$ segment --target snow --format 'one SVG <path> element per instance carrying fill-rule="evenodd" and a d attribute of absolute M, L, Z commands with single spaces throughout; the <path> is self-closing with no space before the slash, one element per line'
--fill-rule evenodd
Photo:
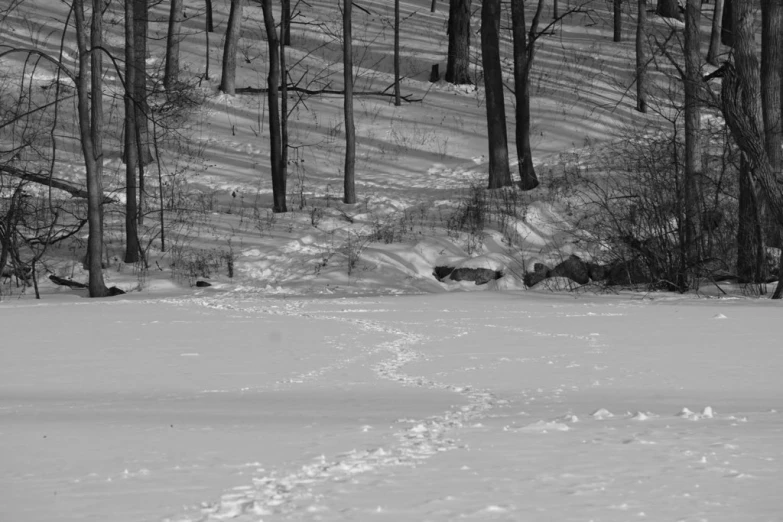
<path fill-rule="evenodd" d="M 427 82 L 429 66 L 444 56 L 444 7 L 430 15 L 428 0 L 401 1 L 404 12 L 417 12 L 403 24 L 403 90 L 426 100 L 396 108 L 383 99 L 357 98 L 357 205 L 340 204 L 342 108 L 337 98 L 313 98 L 291 119 L 294 144 L 306 144 L 289 177 L 291 213 L 272 215 L 267 128 L 260 128 L 261 97 L 217 94 L 215 78 L 204 80 L 205 105 L 194 115 L 188 145 L 204 155 L 165 156 L 171 171 L 187 171 L 189 188 L 203 198 L 204 210 L 171 227 L 168 252 L 150 248 L 154 268 L 147 272 L 113 258 L 104 275 L 129 294 L 95 301 L 41 279 L 42 301 L 4 281 L 0 289 L 0 520 L 32 522 L 186 522 L 304 520 L 363 521 L 542 520 L 573 521 L 771 521 L 783 514 L 783 406 L 783 357 L 774 327 L 780 314 L 778 303 L 740 297 L 725 286 L 687 295 L 625 291 L 604 295 L 555 277 L 526 290 L 520 279 L 526 268 L 586 252 L 574 242 L 569 211 L 546 185 L 556 180 L 565 155 L 586 155 L 584 144 L 606 143 L 640 120 L 605 69 L 632 63 L 632 42 L 611 43 L 611 18 L 603 5 L 590 16 L 565 21 L 557 38 L 543 38 L 534 70 L 534 154 L 544 186 L 517 209 L 523 214 L 502 233 L 493 224 L 480 235 L 446 230 L 449 216 L 487 176 L 483 88 Z M 242 45 L 253 61 L 239 60 L 237 86 L 263 86 L 266 70 L 257 6 L 247 5 Z M 435 280 L 434 266 L 502 270 L 504 277 L 485 285 Z M 201 18 L 189 16 L 182 60 L 195 75 L 204 71 Z M 306 66 L 327 64 L 339 89 L 341 66 L 327 45 L 310 56 L 295 44 L 289 51 Z M 368 46 L 383 69 L 356 68 L 363 82 L 389 85 L 389 54 L 379 43 Z M 48 262 L 57 275 L 83 281 L 87 276 L 75 254 L 60 253 Z M 25 17 L 65 20 L 66 3 L 26 0 Z M 337 27 L 335 4 L 316 0 L 299 21 L 325 21 Z M 368 0 L 361 5 L 386 17 L 365 21 L 362 31 L 386 31 L 390 3 Z M 63 153 L 56 175 L 74 181 L 84 180 L 83 165 Z M 210 276 L 187 274 L 188 251 L 215 263 Z M 152 12 L 151 36 L 163 41 L 166 13 L 163 3 Z M 121 45 L 119 3 L 111 4 L 110 44 Z M 32 46 L 21 29 L 0 36 L 8 44 Z M 55 76 L 41 65 L 29 79 L 45 86 Z M 121 259 L 119 235 L 109 222 L 107 243 Z M 106 153 L 106 172 L 122 170 L 117 150 Z M 215 3 L 219 35 L 227 16 L 226 2 Z M 40 45 L 56 53 L 60 33 L 51 33 Z M 219 63 L 221 37 L 211 38 L 210 55 Z M 110 174 L 106 184 L 119 201 L 123 196 Z M 22 62 L 2 62 L 9 78 Z M 195 279 L 207 279 L 212 288 L 192 288 Z M 226 258 L 231 257 L 235 275 L 226 275 Z M 154 48 L 149 66 L 162 63 Z M 375 232 L 392 240 L 366 240 Z"/>

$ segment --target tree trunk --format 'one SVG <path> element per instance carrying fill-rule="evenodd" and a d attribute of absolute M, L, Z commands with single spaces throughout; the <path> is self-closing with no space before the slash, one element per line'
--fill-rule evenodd
<path fill-rule="evenodd" d="M 734 21 L 732 5 L 733 0 L 724 0 L 723 8 L 721 16 L 721 28 L 720 39 L 722 44 L 731 47 L 733 46 L 733 33 Z"/>
<path fill-rule="evenodd" d="M 481 37 L 482 59 L 486 97 L 486 108 L 488 127 L 489 165 L 489 188 L 494 189 L 512 185 L 508 155 L 507 132 L 499 44 L 500 14 L 501 9 L 500 0 L 483 0 L 481 14 Z"/>
<path fill-rule="evenodd" d="M 79 69 L 76 86 L 78 103 L 78 116 L 81 141 L 87 179 L 88 197 L 88 222 L 89 228 L 87 262 L 89 273 L 89 293 L 91 297 L 105 297 L 109 292 L 104 282 L 102 268 L 103 218 L 102 201 L 103 197 L 102 178 L 102 163 L 103 157 L 101 136 L 103 116 L 102 99 L 102 52 L 89 53 L 83 0 L 73 0 L 74 16 L 77 34 Z M 91 29 L 91 47 L 94 49 L 102 45 L 101 30 L 101 18 L 102 0 L 93 0 L 93 9 Z M 87 83 L 92 70 L 91 85 Z"/>
<path fill-rule="evenodd" d="M 138 160 L 137 135 L 137 129 L 135 119 L 135 80 L 136 68 L 134 28 L 135 24 L 134 10 L 135 2 L 131 0 L 125 2 L 125 94 L 124 101 L 125 115 L 124 140 L 126 175 L 126 213 L 125 218 L 126 248 L 124 258 L 124 263 L 135 263 L 139 261 L 140 250 L 137 227 L 138 210 L 137 205 L 137 164 Z"/>
<path fill-rule="evenodd" d="M 183 10 L 183 0 L 171 0 L 170 18 L 169 19 L 166 49 L 164 76 L 164 87 L 167 91 L 173 88 L 178 82 L 179 64 L 179 48 L 181 33 L 181 29 Z"/>
<path fill-rule="evenodd" d="M 450 0 L 448 27 L 448 33 L 449 39 L 447 65 L 445 81 L 456 85 L 463 84 L 472 84 L 469 73 L 470 59 L 470 40 L 471 0 Z"/>
<path fill-rule="evenodd" d="M 290 0 L 281 0 L 282 18 L 282 23 L 281 32 L 283 36 L 281 38 L 283 46 L 291 46 L 291 18 L 292 14 L 291 11 Z"/>
<path fill-rule="evenodd" d="M 744 85 L 739 94 L 741 107 L 745 115 L 757 129 L 762 142 L 766 144 L 761 108 L 760 79 L 760 70 L 756 52 L 751 0 L 734 0 L 725 4 L 732 4 L 733 53 L 738 76 L 744 80 Z M 740 180 L 738 247 L 737 272 L 743 282 L 752 283 L 761 283 L 767 276 L 763 273 L 764 259 L 763 237 L 755 231 L 762 229 L 755 185 L 751 180 L 751 176 L 756 177 L 755 166 L 749 163 L 746 168 L 741 169 Z M 767 166 L 772 167 L 764 150 Z"/>
<path fill-rule="evenodd" d="M 288 168 L 288 84 L 288 74 L 286 62 L 286 48 L 288 44 L 285 43 L 290 29 L 290 15 L 289 21 L 281 24 L 280 31 L 280 95 L 281 103 L 280 110 L 281 114 L 280 121 L 281 139 L 280 178 L 287 180 Z M 283 0 L 284 13 L 290 10 L 288 5 L 288 0 Z"/>
<path fill-rule="evenodd" d="M 702 151 L 700 140 L 700 116 L 699 97 L 702 81 L 700 70 L 700 51 L 701 37 L 700 30 L 701 0 L 687 0 L 685 18 L 684 56 L 685 66 L 684 90 L 685 94 L 685 170 L 684 177 L 684 224 L 685 228 L 683 253 L 685 258 L 685 272 L 679 275 L 683 279 L 677 283 L 681 290 L 695 287 L 700 253 L 699 243 L 700 219 Z"/>
<path fill-rule="evenodd" d="M 683 20 L 682 14 L 680 11 L 678 1 L 676 0 L 658 0 L 656 10 L 656 14 L 662 17 L 673 18 L 679 20 Z"/>
<path fill-rule="evenodd" d="M 273 213 L 287 212 L 286 197 L 286 181 L 285 172 L 282 168 L 280 114 L 278 96 L 279 92 L 280 76 L 279 50 L 280 46 L 276 31 L 272 10 L 272 0 L 262 0 L 262 7 L 269 51 L 268 95 L 271 163 L 273 192 Z"/>
<path fill-rule="evenodd" d="M 135 50 L 134 54 L 136 66 L 134 91 L 136 96 L 135 113 L 135 120 L 137 128 L 139 153 L 138 157 L 141 167 L 150 164 L 153 160 L 149 127 L 149 106 L 147 102 L 147 79 L 146 68 L 148 21 L 148 0 L 134 0 L 134 46 Z M 140 187 L 144 180 L 140 179 Z"/>
<path fill-rule="evenodd" d="M 206 30 L 210 33 L 214 32 L 213 9 L 212 0 L 205 0 L 206 6 L 205 4 L 206 10 Z"/>
<path fill-rule="evenodd" d="M 346 145 L 344 171 L 344 203 L 349 204 L 356 203 L 355 182 L 355 130 L 353 112 L 353 72 L 352 43 L 352 0 L 343 0 L 343 50 L 344 72 L 344 112 L 346 140 Z"/>
<path fill-rule="evenodd" d="M 721 34 L 721 20 L 723 9 L 724 0 L 715 0 L 711 29 L 710 43 L 706 61 L 712 65 L 718 66 L 718 57 L 720 52 Z"/>
<path fill-rule="evenodd" d="M 401 106 L 400 80 L 400 9 L 399 0 L 395 0 L 394 3 L 394 94 L 395 106 Z"/>
<path fill-rule="evenodd" d="M 241 23 L 244 0 L 231 0 L 230 10 L 225 40 L 223 56 L 220 90 L 225 93 L 231 95 L 235 95 L 235 84 L 236 64 L 237 46 L 241 30 Z"/>
<path fill-rule="evenodd" d="M 637 98 L 637 110 L 642 113 L 647 113 L 647 67 L 646 46 L 646 5 L 646 0 L 638 0 L 637 28 L 636 35 L 636 76 Z"/>
<path fill-rule="evenodd" d="M 622 0 L 613 0 L 613 42 L 621 42 L 622 38 Z"/>
<path fill-rule="evenodd" d="M 520 177 L 520 189 L 525 190 L 532 190 L 539 185 L 532 160 L 532 151 L 530 143 L 530 132 L 531 120 L 529 86 L 529 79 L 535 52 L 535 40 L 541 14 L 543 10 L 544 0 L 539 0 L 536 12 L 532 21 L 530 31 L 527 33 L 524 9 L 524 0 L 512 0 L 511 4 L 513 45 L 516 112 L 516 144 Z"/>
<path fill-rule="evenodd" d="M 781 98 L 783 82 L 783 0 L 762 0 L 761 6 L 762 14 L 762 38 L 760 83 L 762 111 L 766 149 L 770 164 L 776 176 L 780 177 L 783 170 L 783 127 L 781 123 L 782 111 Z M 777 248 L 781 248 L 781 230 L 766 208 L 765 199 L 761 198 L 763 208 L 762 213 L 765 219 L 765 236 L 769 245 Z"/>

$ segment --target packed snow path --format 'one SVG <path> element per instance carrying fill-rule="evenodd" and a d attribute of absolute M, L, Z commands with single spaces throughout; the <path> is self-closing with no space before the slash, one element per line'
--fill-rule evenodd
<path fill-rule="evenodd" d="M 388 520 L 778 520 L 783 506 L 778 490 L 783 481 L 782 353 L 776 345 L 774 329 L 781 310 L 771 302 L 625 297 L 485 293 L 332 299 L 273 299 L 247 294 L 206 292 L 195 297 L 93 302 L 64 297 L 33 305 L 29 302 L 0 302 L 0 322 L 4 332 L 21 332 L 3 345 L 0 392 L 0 499 L 10 520 L 41 521 Z"/>

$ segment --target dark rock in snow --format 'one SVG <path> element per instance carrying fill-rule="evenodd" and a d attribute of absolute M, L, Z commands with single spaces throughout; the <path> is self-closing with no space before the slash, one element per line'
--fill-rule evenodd
<path fill-rule="evenodd" d="M 648 270 L 640 260 L 636 259 L 629 261 L 619 261 L 611 265 L 607 282 L 608 285 L 627 285 L 648 284 L 653 281 Z"/>
<path fill-rule="evenodd" d="M 443 281 L 447 277 L 454 271 L 454 267 L 444 266 L 438 266 L 434 268 L 433 274 L 439 281 Z"/>
<path fill-rule="evenodd" d="M 550 277 L 565 277 L 579 284 L 587 284 L 590 278 L 587 265 L 576 255 L 572 255 L 556 266 L 550 273 Z"/>
<path fill-rule="evenodd" d="M 200 280 L 196 282 L 196 287 L 208 287 L 212 286 L 211 283 L 209 283 L 205 281 Z"/>
<path fill-rule="evenodd" d="M 545 265 L 537 262 L 534 266 L 534 272 L 528 272 L 524 275 L 523 282 L 527 287 L 531 287 L 535 285 L 548 277 L 550 273 L 550 269 Z"/>
<path fill-rule="evenodd" d="M 115 286 L 109 288 L 109 296 L 116 296 L 125 294 L 126 292 L 119 288 Z"/>
<path fill-rule="evenodd" d="M 606 266 L 593 263 L 587 263 L 587 267 L 589 276 L 592 281 L 604 281 L 608 276 L 608 270 Z"/>
<path fill-rule="evenodd" d="M 452 271 L 449 278 L 454 281 L 474 281 L 476 285 L 486 284 L 490 281 L 498 279 L 504 276 L 502 272 L 484 268 L 457 268 Z"/>

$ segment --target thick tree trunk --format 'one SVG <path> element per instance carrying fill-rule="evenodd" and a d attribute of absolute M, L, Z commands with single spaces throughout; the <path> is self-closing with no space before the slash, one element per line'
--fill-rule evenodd
<path fill-rule="evenodd" d="M 662 17 L 673 18 L 679 20 L 683 20 L 682 14 L 679 9 L 679 5 L 677 0 L 658 0 L 656 10 L 656 14 Z"/>
<path fill-rule="evenodd" d="M 539 0 L 529 33 L 527 30 L 524 9 L 524 0 L 512 0 L 511 5 L 514 64 L 515 95 L 516 107 L 516 144 L 520 177 L 520 189 L 525 190 L 532 190 L 539 185 L 532 160 L 532 152 L 530 142 L 531 113 L 530 108 L 529 80 L 530 72 L 535 54 L 535 40 L 541 14 L 543 10 L 544 0 Z"/>
<path fill-rule="evenodd" d="M 285 172 L 282 168 L 280 111 L 278 98 L 279 92 L 280 76 L 279 50 L 280 46 L 272 11 L 272 0 L 262 0 L 262 7 L 269 51 L 268 95 L 269 115 L 271 161 L 273 192 L 273 213 L 287 212 L 286 197 L 286 183 Z"/>
<path fill-rule="evenodd" d="M 236 64 L 237 46 L 241 30 L 241 23 L 244 0 L 231 0 L 230 10 L 225 40 L 223 56 L 220 90 L 227 94 L 231 95 L 235 95 L 235 86 Z"/>
<path fill-rule="evenodd" d="M 103 198 L 102 177 L 102 163 L 103 157 L 101 136 L 102 126 L 102 52 L 89 52 L 83 0 L 73 0 L 74 17 L 77 34 L 79 69 L 76 86 L 77 91 L 79 128 L 87 178 L 88 196 L 88 224 L 89 228 L 87 262 L 89 273 L 89 293 L 91 297 L 103 297 L 108 295 L 109 291 L 104 282 L 102 268 L 103 219 L 102 202 Z M 93 11 L 91 29 L 91 48 L 101 47 L 101 0 L 93 0 Z M 87 82 L 92 70 L 91 85 Z"/>
<path fill-rule="evenodd" d="M 770 164 L 779 179 L 783 170 L 783 135 L 781 93 L 783 78 L 783 0 L 762 0 L 762 41 L 760 87 L 766 149 Z M 781 230 L 766 208 L 765 199 L 761 198 L 762 205 L 765 209 L 761 212 L 765 219 L 765 234 L 768 244 L 777 248 L 781 248 Z"/>
<path fill-rule="evenodd" d="M 346 145 L 344 169 L 344 203 L 349 204 L 356 203 L 355 180 L 355 131 L 353 111 L 353 69 L 352 46 L 352 0 L 344 0 L 343 5 L 343 51 L 344 73 L 344 112 L 346 140 Z"/>
<path fill-rule="evenodd" d="M 613 42 L 621 42 L 622 38 L 622 0 L 613 0 Z"/>
<path fill-rule="evenodd" d="M 168 26 L 164 74 L 164 87 L 167 91 L 171 89 L 178 83 L 179 63 L 179 49 L 181 34 L 181 29 L 183 10 L 183 0 L 171 0 L 170 16 Z"/>
<path fill-rule="evenodd" d="M 482 62 L 484 73 L 484 80 L 486 96 L 486 108 L 488 127 L 489 165 L 489 188 L 494 189 L 512 185 L 508 155 L 507 132 L 499 44 L 500 14 L 500 0 L 483 0 L 481 14 L 482 21 L 481 33 Z"/>
<path fill-rule="evenodd" d="M 638 0 L 638 6 L 636 40 L 636 76 L 637 98 L 637 110 L 642 113 L 647 113 L 647 68 L 646 45 L 646 28 L 647 24 L 646 19 L 646 0 Z"/>
<path fill-rule="evenodd" d="M 725 4 L 732 4 L 733 51 L 737 74 L 743 81 L 743 87 L 739 94 L 739 101 L 746 118 L 751 121 L 763 143 L 765 143 L 763 122 L 761 108 L 760 81 L 760 69 L 756 53 L 755 36 L 753 29 L 752 0 L 733 0 Z M 739 206 L 740 228 L 738 232 L 738 273 L 745 282 L 752 283 L 762 282 L 765 278 L 763 271 L 764 261 L 763 255 L 764 251 L 763 236 L 754 232 L 762 228 L 755 185 L 750 178 L 757 176 L 754 165 L 750 164 L 741 171 Z M 772 169 L 765 149 L 764 154 L 767 167 Z"/>
<path fill-rule="evenodd" d="M 137 263 L 140 259 L 140 250 L 137 226 L 138 213 L 137 202 L 137 167 L 138 157 L 137 130 L 135 118 L 135 82 L 136 68 L 134 30 L 135 23 L 134 12 L 135 1 L 130 0 L 125 2 L 125 95 L 124 99 L 125 115 L 124 138 L 126 177 L 126 213 L 125 218 L 126 248 L 124 258 L 124 263 Z"/>
<path fill-rule="evenodd" d="M 685 260 L 684 267 L 678 286 L 683 290 L 693 287 L 696 283 L 697 269 L 700 253 L 698 234 L 701 229 L 700 224 L 702 150 L 700 142 L 700 115 L 699 96 L 702 80 L 700 72 L 700 51 L 701 37 L 700 30 L 701 0 L 687 0 L 685 18 L 685 39 L 684 43 L 685 73 L 684 83 L 685 99 L 685 153 L 684 208 L 685 243 L 683 250 Z"/>
<path fill-rule="evenodd" d="M 470 60 L 470 40 L 471 0 L 450 0 L 448 27 L 448 34 L 449 38 L 447 64 L 445 81 L 456 85 L 472 83 L 469 72 Z"/>
<path fill-rule="evenodd" d="M 721 20 L 723 9 L 724 0 L 715 0 L 712 22 L 709 48 L 706 61 L 712 65 L 718 66 L 718 57 L 720 53 L 721 33 Z"/>

